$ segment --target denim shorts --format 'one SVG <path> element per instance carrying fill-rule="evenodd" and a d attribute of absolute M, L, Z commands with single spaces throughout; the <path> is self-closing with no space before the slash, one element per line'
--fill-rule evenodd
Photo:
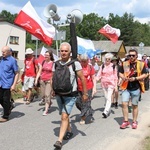
<path fill-rule="evenodd" d="M 140 89 L 139 89 L 132 91 L 128 90 L 124 90 L 122 93 L 122 102 L 129 102 L 130 97 L 131 99 L 131 101 L 133 105 L 138 105 L 138 103 L 141 93 Z"/>
<path fill-rule="evenodd" d="M 77 98 L 75 97 L 73 97 L 63 96 L 63 98 L 65 102 L 63 105 L 63 103 L 60 97 L 61 96 L 56 95 L 56 98 L 59 109 L 59 111 L 60 115 L 63 111 L 64 112 L 68 114 L 70 114 L 75 103 Z"/>

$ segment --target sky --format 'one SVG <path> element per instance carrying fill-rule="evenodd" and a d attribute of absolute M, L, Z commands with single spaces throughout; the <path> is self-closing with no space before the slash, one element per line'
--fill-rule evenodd
<path fill-rule="evenodd" d="M 75 9 L 79 9 L 83 14 L 97 13 L 99 17 L 103 17 L 107 19 L 109 15 L 109 13 L 114 13 L 112 14 L 122 16 L 125 12 L 129 13 L 133 13 L 134 19 L 139 21 L 142 23 L 148 23 L 149 20 L 150 22 L 150 8 L 149 10 L 150 4 L 150 0 L 40 0 L 30 0 L 31 3 L 34 8 L 39 16 L 40 17 L 45 20 L 47 20 L 46 16 L 45 18 L 43 12 L 47 5 L 54 4 L 57 6 L 57 12 L 58 14 L 61 18 L 59 22 L 63 23 L 69 13 Z M 13 14 L 18 13 L 24 6 L 28 1 L 29 0 L 0 0 L 0 13 L 2 10 L 6 10 L 9 12 Z"/>

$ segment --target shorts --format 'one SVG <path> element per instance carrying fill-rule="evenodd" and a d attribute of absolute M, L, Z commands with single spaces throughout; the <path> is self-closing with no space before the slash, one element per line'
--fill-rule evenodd
<path fill-rule="evenodd" d="M 25 76 L 24 79 L 24 90 L 28 90 L 29 88 L 32 89 L 34 85 L 34 82 L 35 78 L 33 77 L 29 77 Z"/>
<path fill-rule="evenodd" d="M 130 97 L 131 99 L 131 101 L 133 105 L 138 105 L 138 103 L 141 93 L 140 89 L 139 89 L 132 91 L 128 90 L 124 90 L 122 93 L 122 102 L 129 102 Z"/>
<path fill-rule="evenodd" d="M 59 109 L 59 111 L 60 115 L 63 111 L 64 112 L 68 114 L 70 114 L 75 103 L 77 98 L 75 97 L 73 97 L 63 96 L 65 103 L 64 105 L 60 97 L 61 96 L 56 95 L 56 98 Z"/>

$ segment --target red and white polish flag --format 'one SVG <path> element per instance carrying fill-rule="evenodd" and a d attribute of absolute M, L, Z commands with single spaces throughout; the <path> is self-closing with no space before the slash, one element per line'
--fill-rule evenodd
<path fill-rule="evenodd" d="M 21 9 L 21 10 L 18 15 L 15 19 L 14 23 L 21 27 L 27 31 L 31 34 L 33 35 L 48 45 L 52 45 L 53 39 L 55 35 L 55 27 L 45 21 L 40 18 L 31 4 L 30 1 Z"/>
<path fill-rule="evenodd" d="M 44 62 L 45 56 L 45 52 L 48 51 L 44 46 L 43 46 L 41 50 L 41 52 L 38 58 L 37 57 L 38 63 L 42 64 L 43 60 Z"/>
<path fill-rule="evenodd" d="M 120 29 L 114 28 L 112 27 L 108 24 L 105 25 L 105 26 L 101 28 L 98 32 L 100 33 L 109 39 L 114 43 L 116 43 L 117 42 L 120 35 L 121 34 Z"/>
<path fill-rule="evenodd" d="M 42 63 L 45 59 L 45 53 L 49 50 L 43 46 L 40 53 L 39 57 L 37 59 L 38 63 L 42 64 Z M 57 55 L 53 54 L 54 60 L 55 61 L 57 61 L 59 58 L 58 59 Z"/>

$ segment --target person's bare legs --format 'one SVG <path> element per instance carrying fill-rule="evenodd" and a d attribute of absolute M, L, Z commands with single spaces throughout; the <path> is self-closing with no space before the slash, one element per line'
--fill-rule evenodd
<path fill-rule="evenodd" d="M 62 113 L 61 118 L 61 122 L 59 136 L 58 141 L 62 142 L 63 140 L 63 138 L 66 132 L 67 131 L 71 132 L 71 129 L 69 121 L 69 115 L 63 112 Z"/>
<path fill-rule="evenodd" d="M 136 122 L 137 121 L 138 111 L 138 106 L 136 105 L 132 105 L 133 111 L 132 116 L 133 114 L 133 122 Z"/>
<path fill-rule="evenodd" d="M 124 119 L 124 121 L 128 121 L 128 102 L 122 102 L 122 111 Z"/>
<path fill-rule="evenodd" d="M 27 92 L 27 100 L 26 104 L 28 104 L 32 101 L 31 100 L 32 88 L 29 88 Z"/>
<path fill-rule="evenodd" d="M 46 102 L 45 105 L 45 112 L 49 112 L 48 111 L 50 105 L 50 102 Z"/>

